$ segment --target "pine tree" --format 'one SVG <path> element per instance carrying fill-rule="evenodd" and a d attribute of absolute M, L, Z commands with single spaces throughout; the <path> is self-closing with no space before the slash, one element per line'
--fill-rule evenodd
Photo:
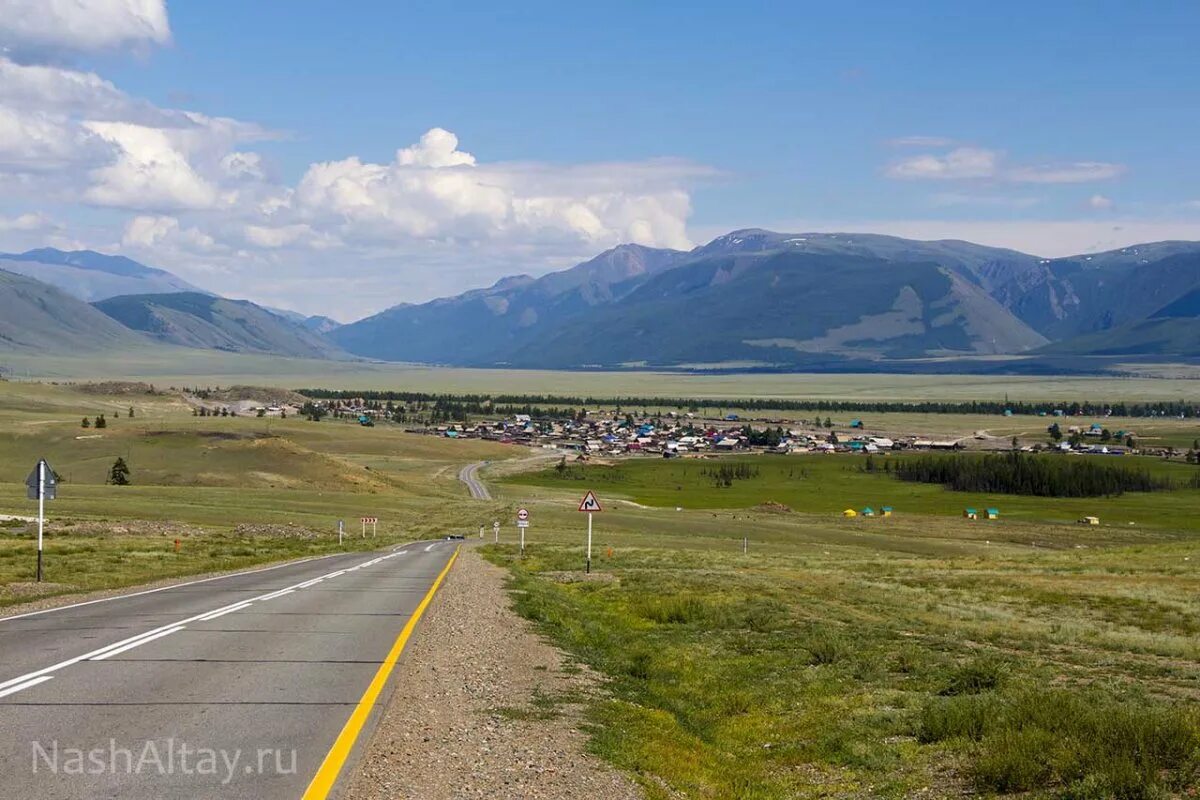
<path fill-rule="evenodd" d="M 125 461 L 122 457 L 118 457 L 110 469 L 109 475 L 106 482 L 111 485 L 125 486 L 130 484 L 130 471 Z"/>
<path fill-rule="evenodd" d="M 128 417 L 132 419 L 135 415 L 135 411 L 133 407 L 131 406 L 128 410 Z"/>
<path fill-rule="evenodd" d="M 91 427 L 91 423 L 88 417 L 84 417 L 81 423 L 81 427 L 86 429 Z"/>
<path fill-rule="evenodd" d="M 94 427 L 97 429 L 102 429 L 107 427 L 107 423 L 103 413 L 95 419 Z"/>

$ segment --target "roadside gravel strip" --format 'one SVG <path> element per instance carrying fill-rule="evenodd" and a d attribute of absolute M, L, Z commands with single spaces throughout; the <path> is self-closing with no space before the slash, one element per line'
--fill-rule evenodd
<path fill-rule="evenodd" d="M 643 796 L 630 780 L 584 751 L 586 736 L 579 731 L 578 707 L 567 703 L 545 703 L 545 698 L 561 698 L 596 690 L 596 678 L 586 672 L 567 674 L 563 655 L 533 632 L 531 625 L 512 611 L 503 584 L 504 572 L 466 547 L 434 599 L 396 670 L 394 694 L 367 748 L 346 796 L 351 800 L 495 798 L 540 798 L 544 800 L 631 800 Z"/>

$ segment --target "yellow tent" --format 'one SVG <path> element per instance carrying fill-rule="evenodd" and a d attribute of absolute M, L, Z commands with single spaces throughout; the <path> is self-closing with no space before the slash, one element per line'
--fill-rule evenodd
<path fill-rule="evenodd" d="M 844 517 L 850 518 L 851 517 L 855 517 L 859 514 L 853 509 L 847 509 L 842 512 Z"/>

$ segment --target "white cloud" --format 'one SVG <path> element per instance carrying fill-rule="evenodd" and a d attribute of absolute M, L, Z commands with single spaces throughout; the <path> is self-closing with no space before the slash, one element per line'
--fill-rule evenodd
<path fill-rule="evenodd" d="M 1016 183 L 1045 184 L 1063 184 L 1093 182 L 1112 179 L 1124 173 L 1125 167 L 1119 164 L 1095 161 L 1084 161 L 1027 165 L 1009 165 L 1001 152 L 991 149 L 961 146 L 942 153 L 927 153 L 908 157 L 894 161 L 885 168 L 884 173 L 887 177 L 905 180 L 953 180 L 988 179 Z M 922 137 L 911 137 L 892 141 L 917 144 Z M 927 146 L 939 146 L 931 142 L 940 141 L 931 139 Z"/>
<path fill-rule="evenodd" d="M 433 128 L 426 132 L 421 138 L 418 144 L 397 150 L 396 161 L 399 165 L 428 167 L 473 166 L 476 162 L 474 156 L 469 153 L 458 151 L 458 139 L 456 135 L 442 128 Z"/>
<path fill-rule="evenodd" d="M 210 251 L 219 249 L 214 239 L 209 235 L 193 227 L 183 227 L 177 218 L 164 215 L 139 215 L 130 219 L 126 225 L 121 242 L 122 246 L 130 248 L 151 251 L 167 247 L 175 250 Z"/>
<path fill-rule="evenodd" d="M 60 227 L 58 224 L 44 214 L 31 212 L 12 217 L 0 216 L 0 231 L 6 232 L 13 231 L 25 232 L 46 230 Z"/>
<path fill-rule="evenodd" d="M 90 171 L 92 186 L 84 193 L 87 200 L 98 205 L 146 209 L 202 209 L 217 205 L 219 196 L 215 186 L 197 174 L 184 154 L 175 147 L 164 130 L 126 123 L 102 122 L 86 122 L 83 127 L 118 147 L 119 154 L 114 162 Z"/>
<path fill-rule="evenodd" d="M 557 166 L 525 163 L 479 163 L 473 155 L 457 149 L 457 136 L 438 127 L 424 134 L 418 144 L 399 149 L 395 161 L 387 164 L 367 163 L 356 157 L 311 165 L 290 196 L 270 199 L 273 216 L 292 216 L 315 227 L 337 230 L 344 237 L 384 243 L 423 239 L 469 242 L 574 243 L 609 246 L 625 241 L 661 246 L 689 247 L 685 224 L 691 204 L 680 184 L 705 170 L 686 162 Z"/>
<path fill-rule="evenodd" d="M 171 37 L 164 0 L 5 0 L 3 13 L 0 17 L 0 46 L 20 52 L 52 51 L 89 52 L 137 46 L 168 44 Z"/>
<path fill-rule="evenodd" d="M 954 180 L 978 178 L 990 178 L 996 174 L 999 154 L 992 150 L 970 147 L 958 147 L 943 155 L 925 154 L 899 160 L 889 165 L 885 174 L 891 178 L 910 180 Z"/>
<path fill-rule="evenodd" d="M 1105 211 L 1113 209 L 1115 205 L 1114 201 L 1109 197 L 1099 194 L 1094 194 L 1087 201 L 1089 207 L 1093 209 Z"/>

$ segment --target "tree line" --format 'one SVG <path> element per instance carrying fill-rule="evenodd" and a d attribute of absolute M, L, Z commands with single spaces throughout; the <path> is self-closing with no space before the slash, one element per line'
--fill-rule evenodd
<path fill-rule="evenodd" d="M 573 410 L 582 407 L 609 406 L 617 408 L 670 408 L 696 413 L 703 409 L 753 411 L 799 411 L 865 413 L 1003 414 L 1010 411 L 1013 415 L 1052 415 L 1059 411 L 1065 416 L 1177 417 L 1200 418 L 1200 402 L 1186 400 L 1121 402 L 1075 401 L 1069 403 L 990 401 L 869 401 L 742 398 L 723 400 L 708 399 L 623 396 L 598 397 L 543 394 L 464 394 L 397 391 L 361 391 L 318 389 L 297 389 L 298 393 L 317 400 L 362 400 L 366 402 L 441 403 L 445 406 L 457 406 L 468 413 L 476 414 Z"/>
<path fill-rule="evenodd" d="M 1175 487 L 1169 479 L 1151 474 L 1148 470 L 1089 459 L 1031 455 L 1017 452 L 977 456 L 926 456 L 901 459 L 891 470 L 900 480 L 943 485 L 955 491 L 1069 498 L 1117 496 L 1127 491 L 1149 492 L 1170 490 Z"/>

